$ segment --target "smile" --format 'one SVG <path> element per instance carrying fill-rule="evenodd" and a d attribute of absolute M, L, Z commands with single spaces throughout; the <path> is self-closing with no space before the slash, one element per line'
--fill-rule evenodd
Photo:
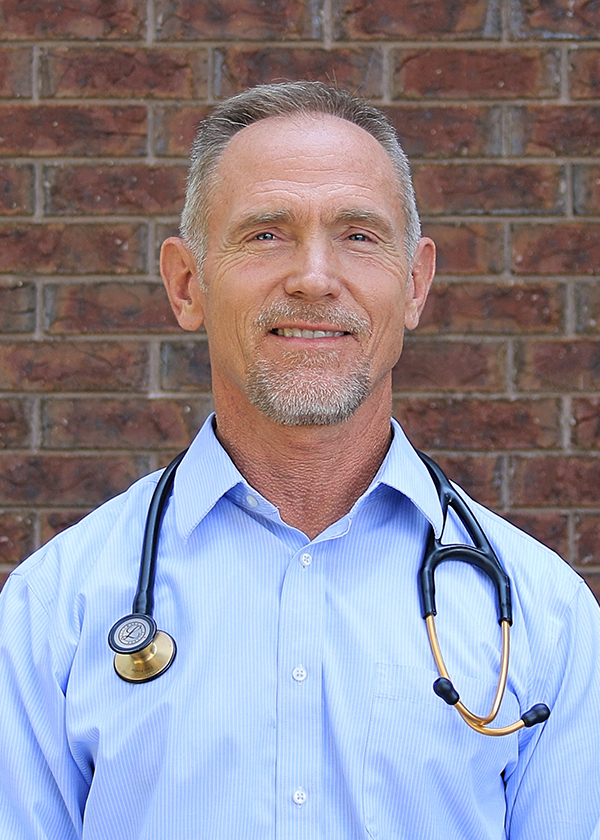
<path fill-rule="evenodd" d="M 292 337 L 309 339 L 313 339 L 333 337 L 342 337 L 347 333 L 336 331 L 313 330 L 294 328 L 279 328 L 272 331 L 277 335 L 288 338 Z"/>

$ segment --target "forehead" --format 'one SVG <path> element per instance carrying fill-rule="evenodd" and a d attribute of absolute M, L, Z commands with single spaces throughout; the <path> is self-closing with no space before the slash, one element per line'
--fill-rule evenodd
<path fill-rule="evenodd" d="M 251 203 L 262 198 L 266 201 L 274 200 L 280 192 L 302 200 L 335 199 L 353 192 L 358 202 L 386 205 L 392 215 L 401 212 L 397 175 L 387 153 L 375 138 L 359 126 L 337 117 L 318 114 L 299 114 L 265 119 L 244 128 L 233 137 L 227 146 L 216 169 L 216 191 L 218 195 L 213 194 L 213 210 L 218 210 L 220 202 Z"/>

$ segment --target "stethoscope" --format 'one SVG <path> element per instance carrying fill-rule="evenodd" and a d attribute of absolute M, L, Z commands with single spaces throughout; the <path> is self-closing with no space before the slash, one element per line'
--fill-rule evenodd
<path fill-rule="evenodd" d="M 509 629 L 512 624 L 510 581 L 479 524 L 462 497 L 456 492 L 439 466 L 427 456 L 417 452 L 429 472 L 439 495 L 445 527 L 448 510 L 452 508 L 475 546 L 456 544 L 446 545 L 436 538 L 432 526 L 429 530 L 424 556 L 418 575 L 418 581 L 422 615 L 425 621 L 430 645 L 440 677 L 434 682 L 433 689 L 445 702 L 455 707 L 465 722 L 479 733 L 495 736 L 507 735 L 545 721 L 551 712 L 545 704 L 534 705 L 517 721 L 507 726 L 495 728 L 488 726 L 498 715 L 506 687 L 509 657 Z M 436 613 L 434 572 L 439 564 L 448 560 L 462 561 L 476 566 L 492 579 L 497 594 L 499 621 L 502 632 L 502 647 L 499 679 L 491 710 L 487 716 L 476 715 L 463 704 L 450 678 L 442 656 L 434 622 Z M 158 630 L 153 616 L 153 595 L 157 552 L 161 525 L 166 505 L 172 490 L 176 470 L 185 454 L 186 450 L 178 455 L 163 472 L 151 499 L 145 527 L 138 584 L 131 613 L 117 621 L 109 631 L 108 642 L 115 654 L 114 667 L 119 677 L 128 682 L 137 683 L 148 682 L 163 674 L 173 662 L 176 654 L 176 643 L 170 635 Z"/>

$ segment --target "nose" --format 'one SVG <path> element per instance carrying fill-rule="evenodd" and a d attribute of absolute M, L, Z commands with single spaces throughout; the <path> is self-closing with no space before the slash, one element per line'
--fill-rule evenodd
<path fill-rule="evenodd" d="M 315 301 L 325 298 L 337 298 L 341 293 L 342 285 L 333 246 L 325 239 L 315 239 L 298 245 L 293 266 L 285 279 L 284 286 L 285 290 L 288 295 L 311 301 Z"/>

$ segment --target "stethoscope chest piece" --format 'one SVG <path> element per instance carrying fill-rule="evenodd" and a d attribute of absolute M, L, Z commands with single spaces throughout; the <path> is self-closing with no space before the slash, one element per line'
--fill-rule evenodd
<path fill-rule="evenodd" d="M 124 680 L 130 682 L 147 682 L 159 676 L 167 670 L 174 660 L 176 653 L 176 646 L 172 637 L 163 631 L 158 631 L 154 619 L 147 614 L 131 614 L 120 619 L 114 624 L 109 633 L 109 645 L 115 653 L 114 662 L 115 671 Z"/>

